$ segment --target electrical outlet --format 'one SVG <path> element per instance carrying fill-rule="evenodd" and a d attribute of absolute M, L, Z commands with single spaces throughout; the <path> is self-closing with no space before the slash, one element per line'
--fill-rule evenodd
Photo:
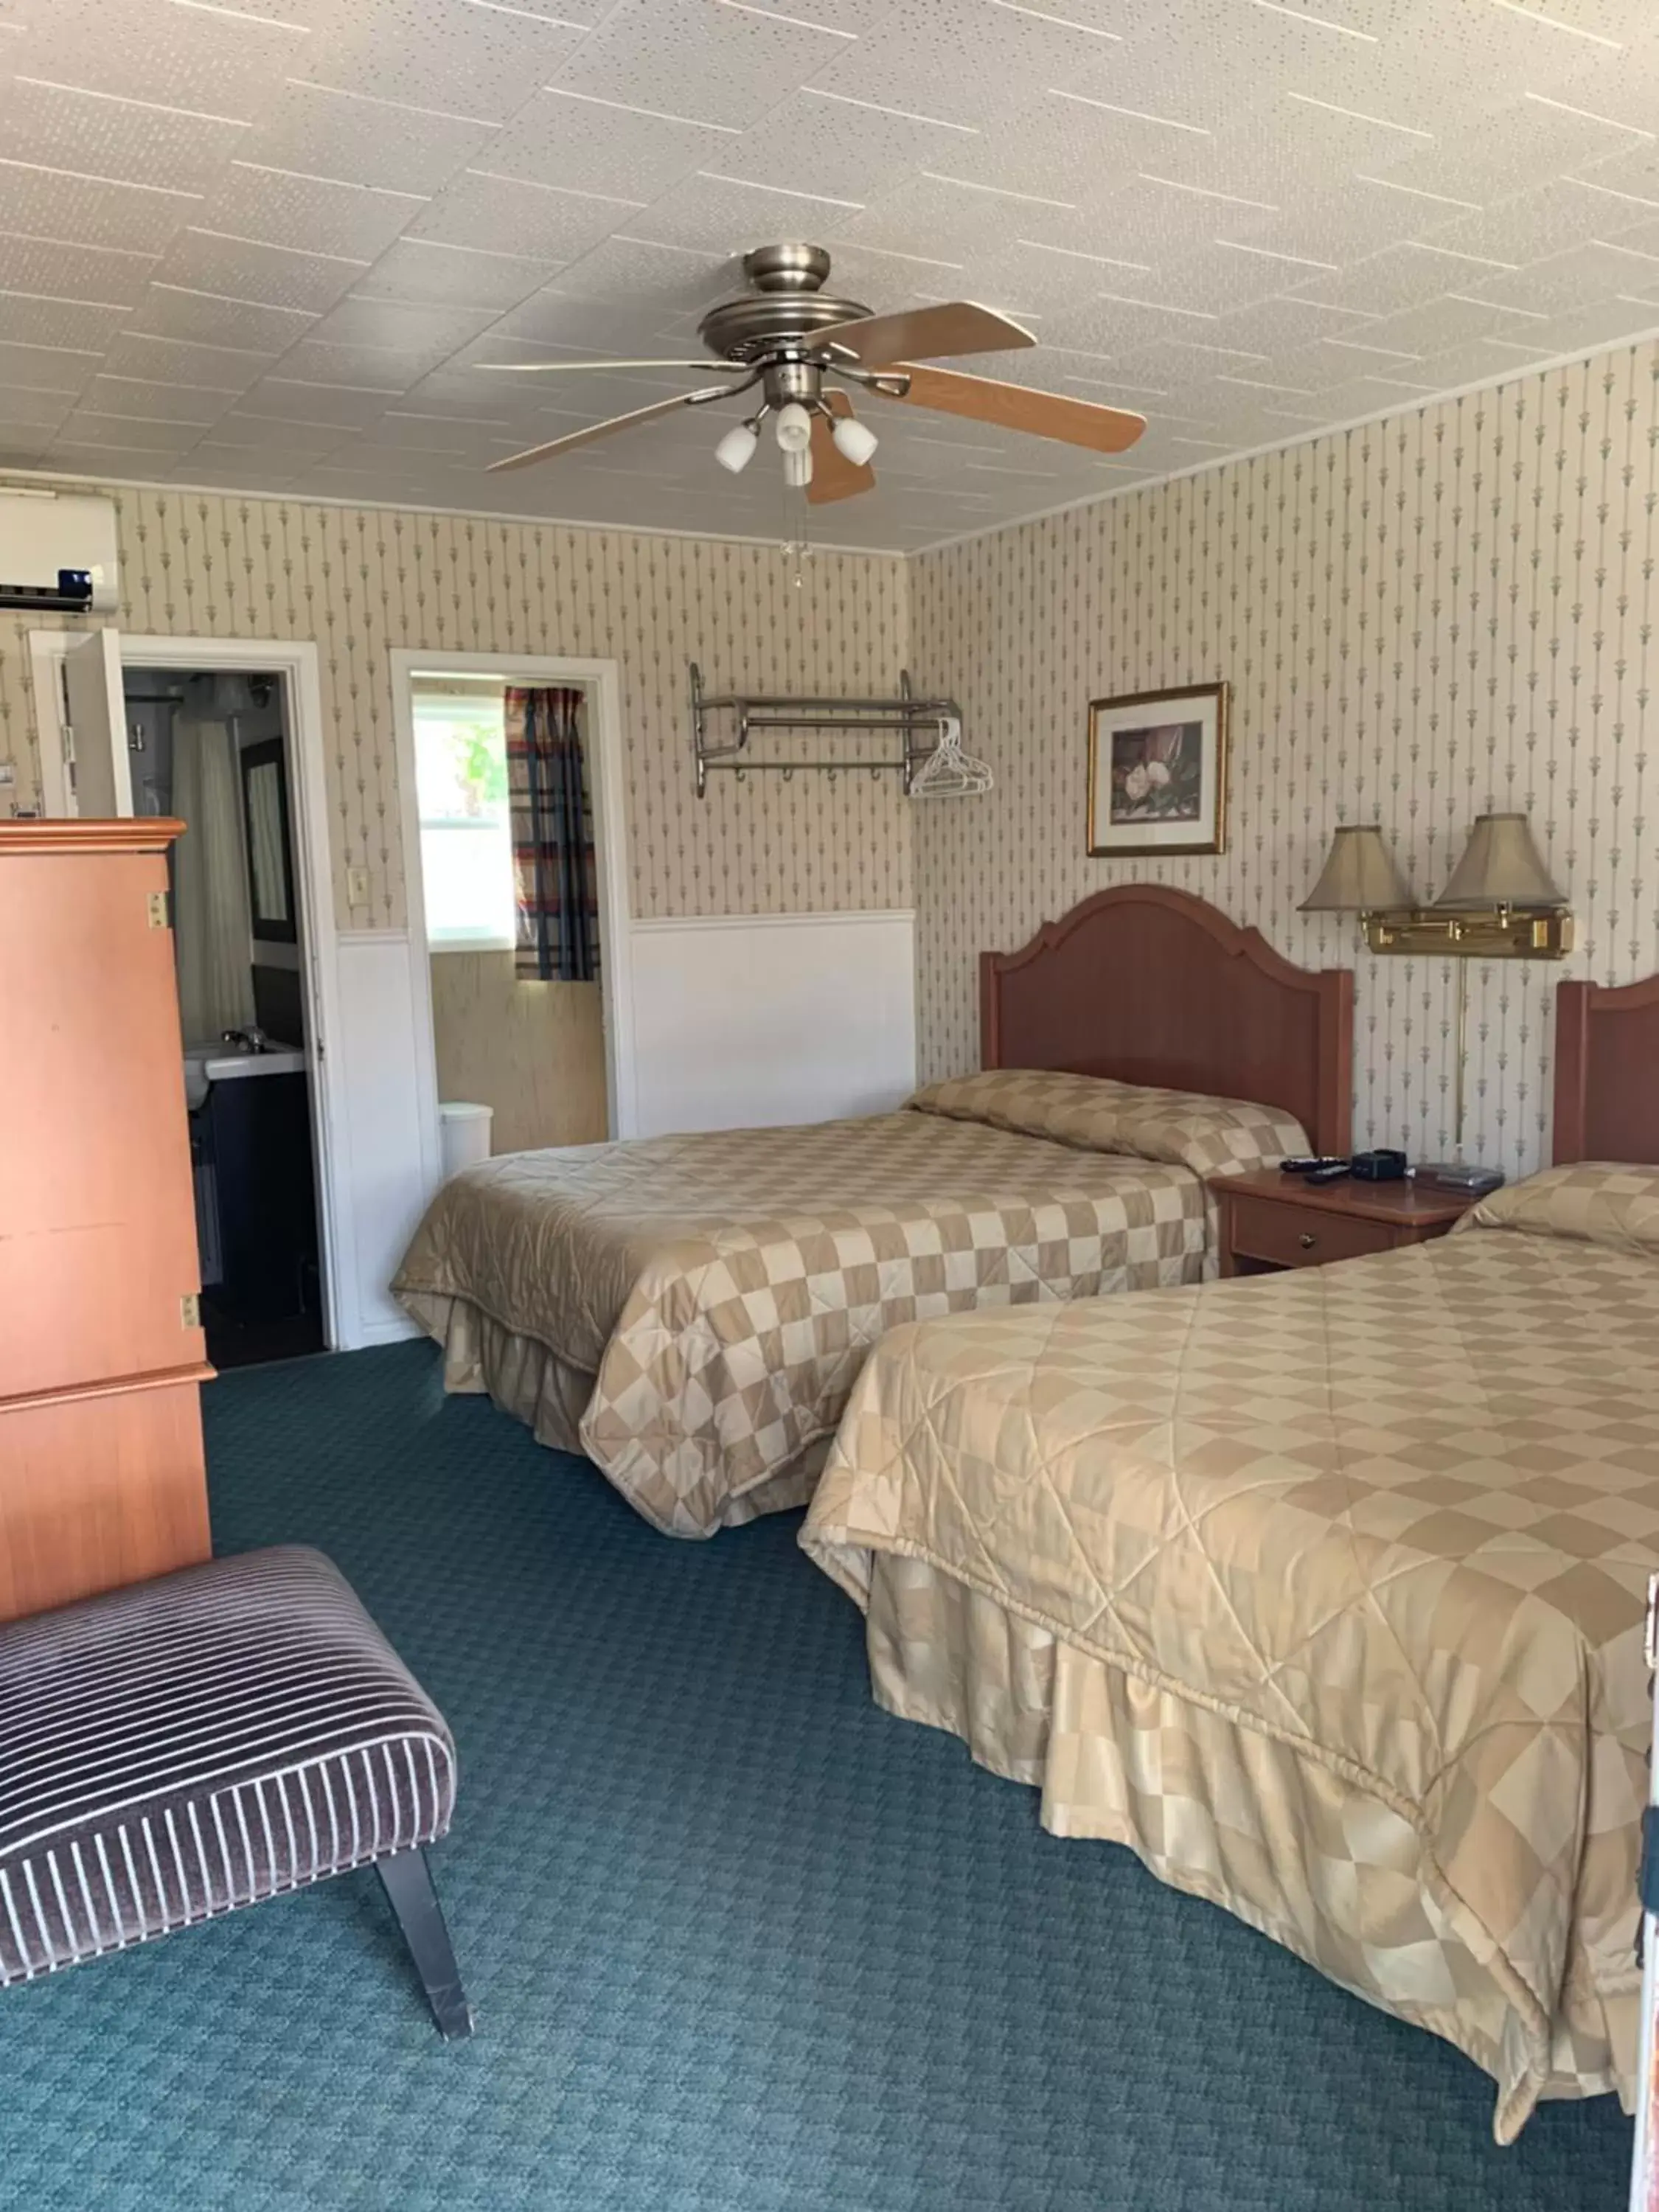
<path fill-rule="evenodd" d="M 348 902 L 353 908 L 366 908 L 370 902 L 369 875 L 368 869 L 359 866 L 347 869 Z"/>

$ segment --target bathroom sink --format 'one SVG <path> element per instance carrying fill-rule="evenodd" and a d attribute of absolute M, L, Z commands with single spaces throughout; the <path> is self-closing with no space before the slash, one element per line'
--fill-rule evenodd
<path fill-rule="evenodd" d="M 258 1054 L 240 1052 L 222 1042 L 187 1046 L 184 1056 L 187 1106 L 193 1111 L 205 1103 L 210 1086 L 216 1082 L 303 1073 L 308 1063 L 303 1050 L 283 1046 L 273 1048 Z"/>

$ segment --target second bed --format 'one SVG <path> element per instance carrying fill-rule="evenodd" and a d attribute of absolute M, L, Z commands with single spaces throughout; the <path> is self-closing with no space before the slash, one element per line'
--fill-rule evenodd
<path fill-rule="evenodd" d="M 1202 902 L 1163 886 L 1135 885 L 1097 894 L 1017 952 L 981 957 L 981 1073 L 925 1090 L 897 1113 L 799 1127 L 720 1132 L 505 1157 L 453 1178 L 430 1206 L 393 1284 L 405 1308 L 444 1348 L 446 1388 L 488 1393 L 550 1446 L 588 1455 L 646 1518 L 667 1533 L 699 1537 L 809 1497 L 826 1448 L 868 1350 L 892 1326 L 976 1307 L 1050 1301 L 1195 1281 L 1213 1271 L 1213 1229 L 1203 1177 L 1306 1148 L 1346 1149 L 1352 976 L 1300 970 Z"/>

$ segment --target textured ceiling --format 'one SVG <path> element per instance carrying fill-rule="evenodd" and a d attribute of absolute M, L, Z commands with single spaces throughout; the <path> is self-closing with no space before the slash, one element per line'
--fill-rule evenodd
<path fill-rule="evenodd" d="M 1646 0 L 0 0 L 0 465 L 778 537 L 806 511 L 821 541 L 909 549 L 1649 331 L 1659 325 L 1659 3 Z M 488 461 L 699 381 L 676 372 L 489 379 L 477 362 L 695 349 L 696 314 L 738 281 L 732 257 L 750 244 L 804 235 L 834 250 L 834 288 L 881 309 L 918 298 L 975 297 L 1030 322 L 1040 349 L 959 364 L 1142 410 L 1149 433 L 1118 462 L 870 401 L 881 489 L 832 509 L 787 508 L 773 451 L 734 481 L 710 457 L 731 408 L 680 414 L 539 471 L 487 478 Z"/>

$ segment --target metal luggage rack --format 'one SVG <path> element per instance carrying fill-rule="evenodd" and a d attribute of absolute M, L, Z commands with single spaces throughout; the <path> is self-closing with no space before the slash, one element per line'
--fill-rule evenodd
<path fill-rule="evenodd" d="M 706 797 L 710 771 L 730 771 L 740 781 L 749 773 L 777 773 L 787 779 L 799 772 L 823 772 L 833 780 L 837 775 L 898 773 L 904 793 L 909 794 L 918 769 L 935 750 L 945 717 L 961 720 L 953 701 L 914 697 L 908 672 L 901 672 L 899 696 L 887 698 L 793 698 L 781 696 L 705 695 L 698 666 L 693 662 L 690 672 L 696 792 Z M 763 731 L 897 733 L 904 739 L 902 750 L 883 757 L 774 759 L 755 757 L 749 749 L 752 733 Z M 729 743 L 708 743 L 708 717 L 725 713 L 735 717 L 735 732 Z"/>

